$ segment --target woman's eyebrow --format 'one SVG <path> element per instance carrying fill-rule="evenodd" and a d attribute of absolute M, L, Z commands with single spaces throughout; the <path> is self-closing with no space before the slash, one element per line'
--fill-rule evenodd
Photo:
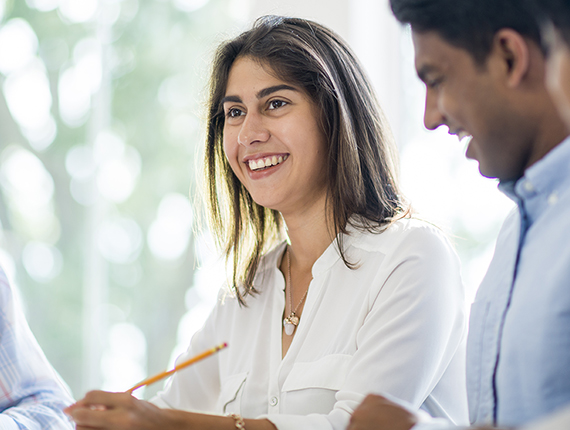
<path fill-rule="evenodd" d="M 265 88 L 261 90 L 256 94 L 256 98 L 259 99 L 266 97 L 271 94 L 278 91 L 283 90 L 287 90 L 299 92 L 299 89 L 289 85 L 285 84 L 277 85 Z M 230 95 L 231 96 L 225 96 L 221 101 L 221 105 L 228 102 L 242 103 L 242 99 L 238 96 L 234 96 Z"/>
<path fill-rule="evenodd" d="M 256 95 L 257 98 L 260 99 L 265 97 L 275 92 L 282 90 L 289 90 L 298 92 L 299 90 L 296 88 L 286 84 L 279 84 L 281 85 L 277 85 L 266 88 L 259 91 Z"/>
<path fill-rule="evenodd" d="M 240 97 L 236 96 L 225 96 L 221 101 L 221 105 L 222 105 L 227 102 L 243 103 Z"/>

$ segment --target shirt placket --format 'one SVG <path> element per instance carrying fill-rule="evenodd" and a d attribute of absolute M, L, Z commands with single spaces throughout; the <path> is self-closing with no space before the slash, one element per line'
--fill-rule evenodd
<path fill-rule="evenodd" d="M 283 314 L 285 303 L 284 286 L 284 281 L 275 293 L 274 299 L 272 302 L 273 310 L 272 315 L 278 316 L 271 321 L 270 356 L 270 367 L 267 396 L 267 408 L 268 414 L 280 414 L 281 398 L 279 384 L 279 380 L 283 365 L 282 354 L 282 324 L 280 316 Z"/>

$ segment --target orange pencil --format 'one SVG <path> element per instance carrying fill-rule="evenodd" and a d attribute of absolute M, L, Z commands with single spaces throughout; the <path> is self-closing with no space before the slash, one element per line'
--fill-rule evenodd
<path fill-rule="evenodd" d="M 136 385 L 128 390 L 126 392 L 131 393 L 135 390 L 143 386 L 149 385 L 162 379 L 169 376 L 174 373 L 215 353 L 227 347 L 227 343 L 223 343 L 215 347 L 193 357 L 181 363 L 171 370 L 162 372 L 152 377 L 146 379 L 140 382 Z"/>

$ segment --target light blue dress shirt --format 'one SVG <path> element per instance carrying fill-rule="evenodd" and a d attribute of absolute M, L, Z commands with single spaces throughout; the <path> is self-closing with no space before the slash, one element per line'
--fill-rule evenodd
<path fill-rule="evenodd" d="M 501 426 L 517 426 L 525 424 L 570 403 L 570 137 L 553 149 L 542 159 L 527 169 L 523 177 L 514 183 L 502 183 L 499 188 L 517 203 L 517 209 L 507 218 L 499 235 L 494 257 L 472 305 L 467 356 L 467 382 L 471 423 L 494 423 Z"/>
<path fill-rule="evenodd" d="M 14 299 L 13 291 L 1 267 L 0 268 L 0 430 L 70 430 L 75 427 L 62 410 L 73 401 L 65 385 L 47 360 L 36 341 L 25 320 L 23 312 Z"/>

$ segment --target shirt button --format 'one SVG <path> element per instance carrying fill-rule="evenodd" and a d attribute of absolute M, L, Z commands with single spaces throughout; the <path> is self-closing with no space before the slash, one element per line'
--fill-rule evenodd
<path fill-rule="evenodd" d="M 557 203 L 558 201 L 558 196 L 556 192 L 555 192 L 551 194 L 550 195 L 548 198 L 548 203 L 551 205 L 553 205 Z"/>
<path fill-rule="evenodd" d="M 275 397 L 271 397 L 270 401 L 270 405 L 272 406 L 276 406 L 278 403 L 278 398 L 274 396 Z"/>
<path fill-rule="evenodd" d="M 524 189 L 529 192 L 530 192 L 534 191 L 534 187 L 531 182 L 527 181 L 524 184 Z"/>

